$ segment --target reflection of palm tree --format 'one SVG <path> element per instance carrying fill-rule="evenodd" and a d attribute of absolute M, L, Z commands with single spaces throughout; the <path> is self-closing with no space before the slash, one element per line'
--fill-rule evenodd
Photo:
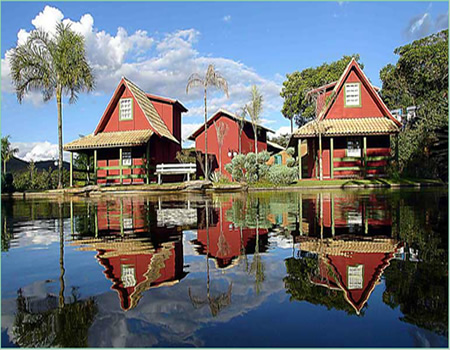
<path fill-rule="evenodd" d="M 228 242 L 227 241 L 223 231 L 223 218 L 222 205 L 220 208 L 220 221 L 219 223 L 220 233 L 218 241 L 218 256 L 227 256 L 230 252 L 230 247 Z"/>
<path fill-rule="evenodd" d="M 265 279 L 265 275 L 264 272 L 265 268 L 263 263 L 262 258 L 259 253 L 259 207 L 260 209 L 259 202 L 259 198 L 257 201 L 256 224 L 256 240 L 255 251 L 251 266 L 250 267 L 250 273 L 255 273 L 255 285 L 256 293 L 259 294 L 261 290 L 261 286 Z"/>
<path fill-rule="evenodd" d="M 188 291 L 191 302 L 195 309 L 200 308 L 206 304 L 208 304 L 210 308 L 213 317 L 217 316 L 220 311 L 231 303 L 232 283 L 229 285 L 227 293 L 222 293 L 215 297 L 211 297 L 210 292 L 209 260 L 209 212 L 208 201 L 205 201 L 205 208 L 206 216 L 205 220 L 206 224 L 207 244 L 206 260 L 207 278 L 207 298 L 203 299 L 193 296 L 189 287 Z"/>
<path fill-rule="evenodd" d="M 63 210 L 62 205 L 63 204 L 59 203 L 59 220 L 60 242 L 60 285 L 59 304 L 59 308 L 63 308 L 64 306 L 64 295 L 65 285 L 64 276 L 65 272 L 64 263 L 64 237 L 63 216 Z"/>

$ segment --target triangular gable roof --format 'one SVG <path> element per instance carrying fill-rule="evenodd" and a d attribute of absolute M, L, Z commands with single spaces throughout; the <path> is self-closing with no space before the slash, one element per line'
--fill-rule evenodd
<path fill-rule="evenodd" d="M 94 135 L 98 134 L 101 128 L 105 123 L 107 117 L 113 106 L 114 101 L 117 101 L 116 97 L 123 84 L 129 89 L 136 101 L 139 107 L 143 112 L 149 123 L 151 128 L 158 136 L 167 138 L 179 144 L 179 141 L 172 135 L 154 106 L 145 92 L 141 90 L 138 86 L 126 78 L 123 77 L 116 89 L 107 107 L 94 132 Z"/>
<path fill-rule="evenodd" d="M 166 102 L 173 105 L 177 105 L 182 111 L 182 112 L 186 112 L 189 110 L 178 100 L 176 100 L 169 98 L 157 95 L 146 93 L 147 97 L 151 100 L 155 100 L 163 102 Z"/>
<path fill-rule="evenodd" d="M 354 58 L 352 59 L 335 85 L 331 95 L 332 97 L 326 106 L 319 115 L 317 119 L 321 120 L 325 119 L 332 106 L 336 100 L 338 93 L 342 88 L 352 68 L 355 69 L 362 82 L 365 86 L 371 96 L 380 108 L 386 117 L 392 120 L 396 125 L 401 126 L 401 123 L 397 119 L 393 117 L 390 111 L 384 103 L 369 80 L 360 67 Z"/>
<path fill-rule="evenodd" d="M 217 120 L 220 115 L 225 115 L 237 121 L 239 121 L 239 117 L 238 117 L 234 114 L 226 110 L 221 108 L 222 109 L 217 110 L 207 121 L 208 128 L 215 120 Z M 204 124 L 202 124 L 199 128 L 192 133 L 187 139 L 190 140 L 194 141 L 197 136 L 204 130 Z M 258 127 L 272 133 L 276 133 L 273 130 L 259 124 L 258 123 Z M 245 119 L 245 122 L 251 124 L 250 120 Z"/>

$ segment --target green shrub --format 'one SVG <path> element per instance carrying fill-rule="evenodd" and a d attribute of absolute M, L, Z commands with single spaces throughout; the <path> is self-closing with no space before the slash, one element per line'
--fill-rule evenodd
<path fill-rule="evenodd" d="M 298 167 L 290 167 L 283 165 L 278 165 L 271 166 L 268 172 L 268 180 L 273 184 L 278 186 L 281 185 L 288 185 L 296 181 L 298 176 Z"/>
<path fill-rule="evenodd" d="M 286 153 L 292 157 L 295 153 L 295 149 L 292 147 L 290 147 L 286 149 Z"/>

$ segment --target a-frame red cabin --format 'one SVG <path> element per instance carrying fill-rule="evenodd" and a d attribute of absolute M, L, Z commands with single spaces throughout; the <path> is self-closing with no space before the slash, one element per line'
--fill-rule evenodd
<path fill-rule="evenodd" d="M 391 135 L 397 135 L 400 130 L 401 124 L 390 112 L 379 95 L 376 88 L 372 85 L 359 66 L 353 58 L 338 81 L 318 88 L 310 92 L 317 95 L 317 118 L 294 131 L 290 141 L 290 146 L 299 146 L 306 138 L 308 149 L 307 155 L 300 159 L 299 177 L 318 178 L 320 173 L 319 158 L 319 134 L 321 135 L 322 147 L 322 172 L 323 178 L 381 176 L 385 175 L 391 152 Z"/>
<path fill-rule="evenodd" d="M 65 145 L 64 149 L 71 152 L 84 153 L 94 158 L 94 169 L 98 184 L 138 184 L 149 183 L 154 177 L 154 167 L 160 163 L 175 163 L 176 152 L 181 150 L 181 113 L 188 111 L 179 101 L 145 93 L 135 84 L 126 78 L 122 78 L 99 122 L 93 134 L 80 138 Z"/>

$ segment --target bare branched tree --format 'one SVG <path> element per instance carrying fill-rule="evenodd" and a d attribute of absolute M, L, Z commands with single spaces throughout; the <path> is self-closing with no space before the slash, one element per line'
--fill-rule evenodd
<path fill-rule="evenodd" d="M 309 101 L 315 104 L 316 108 L 316 117 L 313 119 L 312 123 L 315 133 L 318 137 L 319 141 L 319 179 L 323 181 L 323 172 L 322 149 L 322 135 L 325 131 L 321 119 L 321 114 L 327 104 L 328 100 L 325 93 L 324 89 L 319 90 L 315 90 L 307 94 Z"/>
<path fill-rule="evenodd" d="M 248 107 L 244 106 L 239 111 L 235 113 L 238 118 L 238 122 L 239 140 L 239 154 L 242 154 L 242 134 L 245 123 L 245 121 L 247 113 L 247 108 Z"/>
<path fill-rule="evenodd" d="M 219 150 L 219 165 L 220 173 L 222 173 L 222 148 L 224 140 L 229 128 L 227 124 L 225 122 L 221 121 L 217 123 L 215 121 L 214 124 L 216 131 L 217 138 Z"/>

